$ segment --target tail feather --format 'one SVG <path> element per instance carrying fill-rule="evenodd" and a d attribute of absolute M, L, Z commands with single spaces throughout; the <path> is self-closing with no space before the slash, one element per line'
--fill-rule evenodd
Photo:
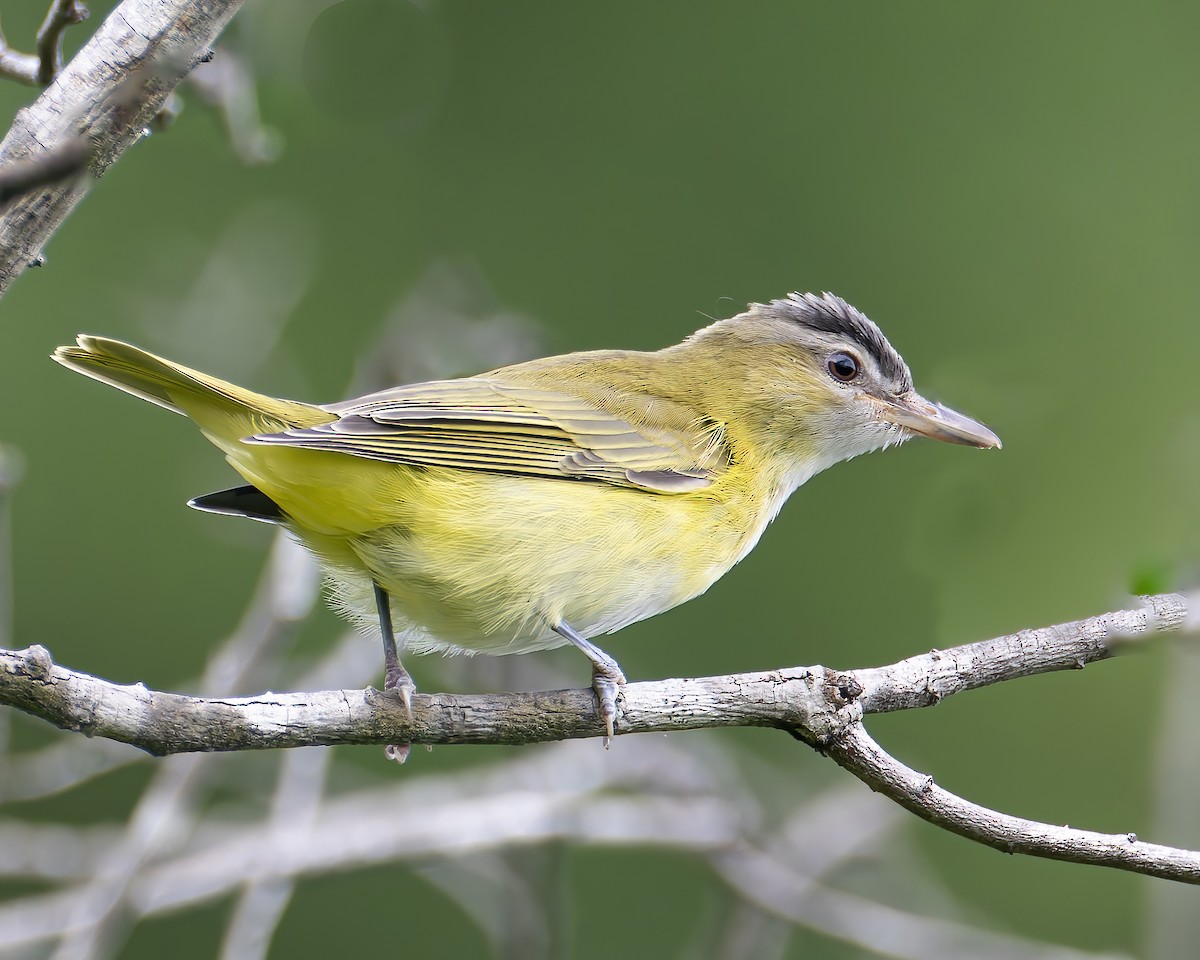
<path fill-rule="evenodd" d="M 279 505 L 262 491 L 252 485 L 244 485 L 193 498 L 187 504 L 196 509 L 206 512 L 244 517 L 270 523 L 284 523 L 287 519 Z"/>
<path fill-rule="evenodd" d="M 288 426 L 311 426 L 331 419 L 330 415 L 311 405 L 261 395 L 147 352 L 124 342 L 97 336 L 80 335 L 75 346 L 59 346 L 51 356 L 56 361 L 78 372 L 190 418 L 205 426 L 206 414 L 217 414 L 236 419 L 248 418 L 257 422 L 279 423 Z"/>

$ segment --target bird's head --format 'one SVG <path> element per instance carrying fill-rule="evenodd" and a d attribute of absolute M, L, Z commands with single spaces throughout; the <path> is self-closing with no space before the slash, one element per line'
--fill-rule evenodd
<path fill-rule="evenodd" d="M 791 437 L 815 473 L 836 462 L 918 436 L 982 448 L 1000 448 L 1000 438 L 983 424 L 925 398 L 915 390 L 908 367 L 877 326 L 858 310 L 834 294 L 793 293 L 786 298 L 750 306 L 746 312 L 716 323 L 695 335 L 692 342 L 701 343 L 710 338 L 733 347 L 742 361 L 737 367 L 746 387 L 745 399 L 757 410 L 757 417 L 776 443 Z"/>

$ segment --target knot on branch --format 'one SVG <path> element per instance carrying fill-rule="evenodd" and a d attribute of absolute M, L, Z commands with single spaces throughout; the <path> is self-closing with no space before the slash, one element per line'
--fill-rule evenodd
<path fill-rule="evenodd" d="M 793 698 L 793 716 L 787 728 L 790 734 L 822 753 L 842 738 L 851 727 L 862 720 L 863 712 L 859 699 L 864 692 L 864 687 L 853 673 L 837 671 L 819 665 L 806 670 L 799 678 L 805 682 L 805 693 Z"/>
<path fill-rule="evenodd" d="M 50 653 L 47 648 L 41 645 L 35 644 L 20 652 L 20 656 L 23 658 L 25 671 L 30 678 L 40 682 L 49 680 L 54 664 Z"/>

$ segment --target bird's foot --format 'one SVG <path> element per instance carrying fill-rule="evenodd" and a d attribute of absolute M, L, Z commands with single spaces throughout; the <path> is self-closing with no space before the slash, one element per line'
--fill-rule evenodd
<path fill-rule="evenodd" d="M 599 713 L 605 724 L 604 748 L 608 749 L 614 733 L 614 724 L 617 714 L 617 700 L 622 694 L 627 681 L 623 673 L 613 660 L 608 665 L 594 664 L 592 686 L 597 698 Z"/>
<path fill-rule="evenodd" d="M 614 724 L 617 714 L 616 701 L 622 694 L 627 681 L 615 659 L 579 633 L 565 621 L 561 621 L 551 628 L 571 643 L 589 658 L 593 666 L 593 689 L 597 697 L 599 712 L 605 726 L 604 747 L 608 749 L 614 733 Z"/>
<path fill-rule="evenodd" d="M 412 720 L 412 696 L 416 691 L 416 686 L 409 673 L 397 662 L 387 664 L 384 688 L 385 692 L 395 691 L 399 696 L 408 719 Z M 400 744 L 390 744 L 385 747 L 384 754 L 387 759 L 402 764 L 406 762 L 411 750 L 411 741 Z"/>
<path fill-rule="evenodd" d="M 409 719 L 412 720 L 412 696 L 416 691 L 416 686 L 410 674 L 398 663 L 391 665 L 386 669 L 384 691 L 394 691 L 399 695 Z"/>

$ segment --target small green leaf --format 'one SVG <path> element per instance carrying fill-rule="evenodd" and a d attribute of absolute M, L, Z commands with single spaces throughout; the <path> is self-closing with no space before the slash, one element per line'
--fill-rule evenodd
<path fill-rule="evenodd" d="M 1131 571 L 1129 591 L 1134 595 L 1139 596 L 1158 594 L 1169 592 L 1173 589 L 1176 578 L 1172 563 L 1164 560 L 1142 562 Z"/>

